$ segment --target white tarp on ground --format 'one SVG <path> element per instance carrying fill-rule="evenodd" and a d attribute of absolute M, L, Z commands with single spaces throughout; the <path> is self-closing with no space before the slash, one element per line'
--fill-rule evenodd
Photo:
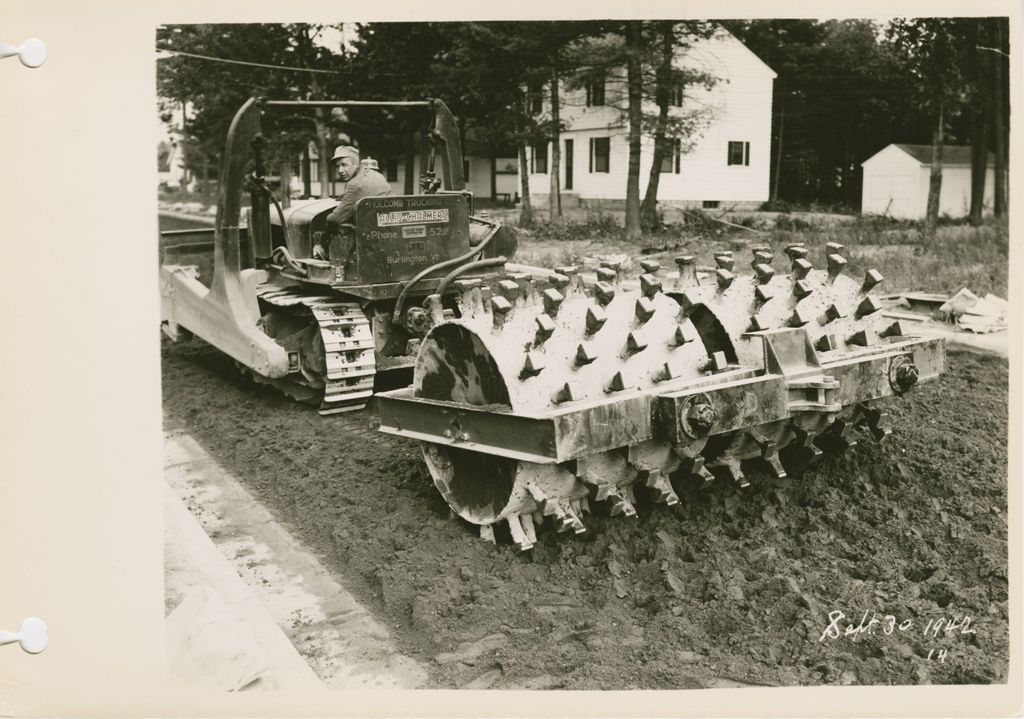
<path fill-rule="evenodd" d="M 965 287 L 955 294 L 938 310 L 950 317 L 959 328 L 976 333 L 985 333 L 998 331 L 1007 328 L 1007 316 L 1009 307 L 1007 301 L 990 293 L 980 298 Z"/>
<path fill-rule="evenodd" d="M 166 619 L 167 658 L 169 673 L 180 686 L 238 691 L 254 684 L 269 668 L 268 658 L 258 642 L 251 625 L 232 611 L 218 593 L 204 584 L 192 590 Z"/>

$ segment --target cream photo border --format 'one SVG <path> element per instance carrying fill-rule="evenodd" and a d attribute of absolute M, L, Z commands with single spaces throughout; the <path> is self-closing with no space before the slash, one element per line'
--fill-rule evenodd
<path fill-rule="evenodd" d="M 0 627 L 15 630 L 25 616 L 40 616 L 50 627 L 50 645 L 41 655 L 28 655 L 13 646 L 0 648 L 0 716 L 530 716 L 997 716 L 1021 711 L 1021 296 L 1022 182 L 1011 180 L 1010 335 L 1010 522 L 1011 684 L 994 686 L 842 687 L 599 692 L 359 691 L 216 693 L 171 689 L 164 675 L 161 386 L 158 334 L 159 300 L 157 265 L 155 31 L 163 23 L 498 19 L 561 19 L 591 17 L 886 17 L 913 15 L 1009 15 L 1011 28 L 1012 168 L 1024 167 L 1021 141 L 1021 3 L 1006 0 L 814 2 L 679 2 L 590 0 L 586 5 L 523 0 L 498 5 L 412 2 L 348 3 L 305 0 L 131 2 L 127 0 L 5 0 L 0 7 L 0 40 L 13 44 L 38 36 L 50 49 L 46 64 L 34 70 L 11 59 L 0 62 L 0 340 Z"/>

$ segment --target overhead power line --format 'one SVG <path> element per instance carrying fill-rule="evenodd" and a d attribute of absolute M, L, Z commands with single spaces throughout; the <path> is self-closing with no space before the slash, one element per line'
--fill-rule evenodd
<path fill-rule="evenodd" d="M 204 55 L 166 48 L 158 47 L 157 49 L 161 51 L 192 58 L 204 60 L 238 65 L 264 68 L 275 70 L 282 70 L 336 75 L 345 74 L 340 71 L 289 66 L 275 65 L 222 58 Z"/>

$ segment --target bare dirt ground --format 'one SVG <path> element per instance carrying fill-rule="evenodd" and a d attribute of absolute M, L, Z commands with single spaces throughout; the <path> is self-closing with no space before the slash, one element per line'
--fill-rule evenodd
<path fill-rule="evenodd" d="M 184 427 L 334 573 L 339 581 L 390 628 L 401 650 L 425 663 L 437 687 L 499 688 L 658 689 L 747 685 L 986 683 L 1006 681 L 1008 663 L 1007 550 L 1007 363 L 999 357 L 951 352 L 946 376 L 888 404 L 894 435 L 880 446 L 867 437 L 843 454 L 823 460 L 797 479 L 776 480 L 750 466 L 751 489 L 741 492 L 723 481 L 702 492 L 685 476 L 676 480 L 682 503 L 677 509 L 641 504 L 637 521 L 590 516 L 582 540 L 544 530 L 531 554 L 485 543 L 449 510 L 431 483 L 415 443 L 377 433 L 374 408 L 329 418 L 241 378 L 230 361 L 199 341 L 177 344 L 162 340 L 164 408 L 168 421 Z M 829 614 L 838 610 L 862 633 L 828 636 Z"/>

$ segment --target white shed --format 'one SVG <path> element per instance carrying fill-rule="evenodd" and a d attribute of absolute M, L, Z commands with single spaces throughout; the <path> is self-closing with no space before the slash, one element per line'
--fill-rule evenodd
<path fill-rule="evenodd" d="M 903 219 L 924 219 L 926 212 L 931 161 L 931 145 L 891 144 L 862 163 L 863 172 L 862 213 L 883 215 Z M 954 217 L 964 217 L 969 213 L 971 197 L 971 147 L 946 145 L 943 149 L 943 166 L 939 210 L 939 214 Z M 994 157 L 989 154 L 985 185 L 984 201 L 985 213 L 991 212 L 994 195 Z"/>

